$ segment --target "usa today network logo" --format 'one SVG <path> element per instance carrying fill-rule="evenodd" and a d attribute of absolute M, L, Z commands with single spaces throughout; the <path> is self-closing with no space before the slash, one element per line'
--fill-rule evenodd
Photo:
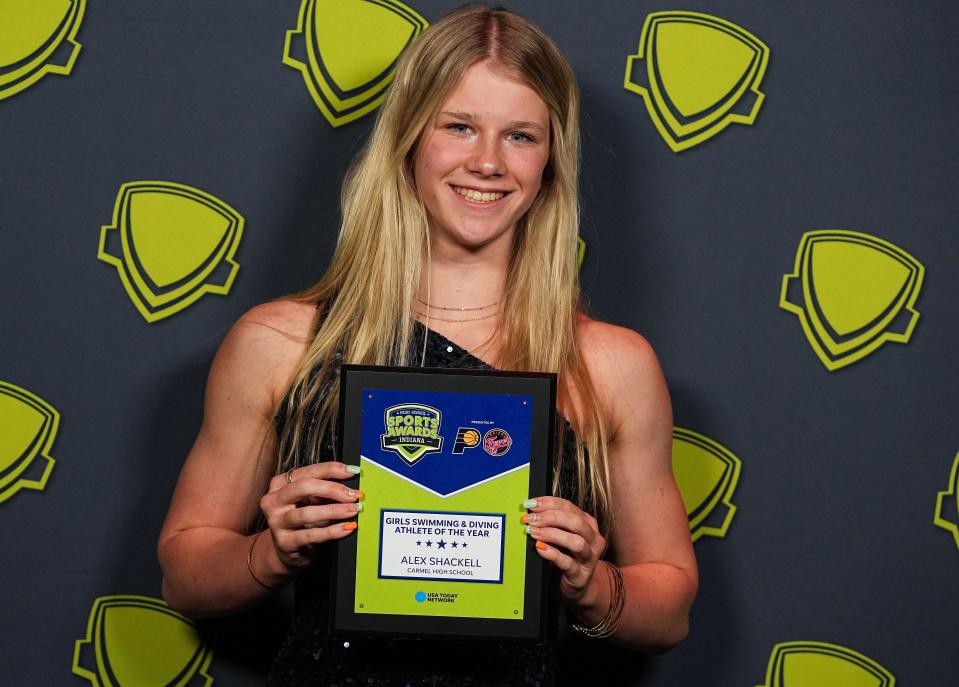
<path fill-rule="evenodd" d="M 455 603 L 459 593 L 431 592 L 417 591 L 414 596 L 415 600 L 419 603 Z"/>

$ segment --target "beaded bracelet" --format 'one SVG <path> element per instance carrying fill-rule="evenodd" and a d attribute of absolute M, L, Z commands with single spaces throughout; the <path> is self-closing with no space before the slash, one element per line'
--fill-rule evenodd
<path fill-rule="evenodd" d="M 573 623 L 572 627 L 586 636 L 599 639 L 608 637 L 615 632 L 621 619 L 625 601 L 624 580 L 622 572 L 618 567 L 602 559 L 600 563 L 604 563 L 609 575 L 610 591 L 610 607 L 602 619 L 592 627 L 586 627 Z"/>
<path fill-rule="evenodd" d="M 264 582 L 255 572 L 253 564 L 253 551 L 259 537 L 268 530 L 260 530 L 254 537 L 248 551 L 247 564 L 249 571 L 253 579 L 264 588 L 272 590 L 278 589 L 279 586 L 270 585 Z"/>

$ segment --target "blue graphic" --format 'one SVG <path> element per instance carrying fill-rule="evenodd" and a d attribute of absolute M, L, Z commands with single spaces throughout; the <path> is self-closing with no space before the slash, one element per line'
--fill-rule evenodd
<path fill-rule="evenodd" d="M 447 496 L 515 469 L 529 462 L 532 415 L 532 397 L 517 395 L 363 389 L 361 455 L 367 459 L 441 496 Z M 428 411 L 403 410 L 402 414 L 411 419 L 423 417 L 418 426 L 407 420 L 410 444 L 408 450 L 397 451 L 397 443 L 405 439 L 395 436 L 398 427 L 404 427 L 397 419 L 397 407 L 432 409 Z M 464 428 L 474 428 L 480 438 L 477 450 L 454 453 L 457 433 Z M 424 453 L 416 450 L 426 442 L 431 452 Z M 435 419 L 438 426 L 426 421 Z"/>
<path fill-rule="evenodd" d="M 418 591 L 415 595 L 415 600 L 420 603 L 421 603 L 425 602 L 426 598 L 427 598 L 426 593 L 422 591 Z"/>

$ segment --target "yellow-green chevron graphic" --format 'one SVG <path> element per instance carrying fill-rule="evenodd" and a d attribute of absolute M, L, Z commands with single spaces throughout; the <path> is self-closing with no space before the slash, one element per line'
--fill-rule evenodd
<path fill-rule="evenodd" d="M 759 90 L 770 57 L 768 47 L 749 31 L 720 17 L 689 11 L 663 11 L 649 14 L 643 26 L 637 54 L 628 56 L 624 81 L 624 88 L 642 96 L 649 115 L 660 135 L 674 152 L 686 150 L 716 136 L 732 123 L 750 125 L 755 122 L 765 95 Z"/>
<path fill-rule="evenodd" d="M 81 47 L 76 39 L 85 11 L 86 0 L 0 0 L 0 101 L 28 88 L 47 74 L 67 75 L 71 73 Z"/>
<path fill-rule="evenodd" d="M 794 272 L 783 277 L 779 306 L 798 317 L 808 342 L 827 369 L 834 371 L 866 357 L 887 342 L 907 343 L 912 336 L 919 314 L 914 307 L 920 292 L 924 275 L 924 266 L 902 249 L 882 239 L 861 232 L 844 230 L 816 230 L 803 234 L 796 254 Z"/>
<path fill-rule="evenodd" d="M 234 259 L 243 232 L 244 218 L 227 203 L 199 189 L 169 181 L 137 181 L 123 183 L 116 198 L 112 224 L 102 227 L 98 255 L 99 259 L 115 267 L 126 292 L 141 315 L 151 323 L 182 311 L 207 293 L 224 295 L 229 292 L 240 266 Z"/>
<path fill-rule="evenodd" d="M 418 13 L 398 0 L 302 0 L 296 29 L 287 32 L 284 49 L 283 63 L 301 72 L 306 86 L 316 105 L 330 124 L 335 127 L 360 118 L 380 106 L 394 74 L 396 61 L 402 52 L 429 25 Z"/>
<path fill-rule="evenodd" d="M 194 622 L 171 609 L 162 600 L 136 595 L 116 595 L 96 598 L 89 614 L 85 639 L 75 641 L 73 673 L 87 680 L 95 687 L 205 687 L 213 683 L 213 678 L 206 673 L 214 655 L 211 646 L 205 641 Z"/>
<path fill-rule="evenodd" d="M 740 459 L 728 449 L 712 439 L 690 430 L 674 427 L 672 449 L 673 471 L 685 505 L 693 542 L 703 536 L 725 537 L 737 508 L 732 502 L 732 496 L 738 484 L 742 464 Z"/>
<path fill-rule="evenodd" d="M 28 390 L 7 382 L 0 381 L 0 504 L 22 489 L 44 490 L 55 463 L 50 453 L 58 431 L 60 419 L 60 413 L 48 403 Z"/>
<path fill-rule="evenodd" d="M 774 648 L 768 664 L 765 684 L 758 687 L 895 687 L 895 678 L 886 668 L 863 654 L 839 645 L 813 641 L 794 641 L 777 644 Z"/>

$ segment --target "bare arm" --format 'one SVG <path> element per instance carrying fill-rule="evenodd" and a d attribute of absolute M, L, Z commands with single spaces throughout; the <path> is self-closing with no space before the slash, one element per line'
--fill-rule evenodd
<path fill-rule="evenodd" d="M 163 596 L 173 608 L 193 616 L 228 614 L 251 606 L 270 594 L 270 589 L 286 582 L 308 559 L 297 554 L 298 548 L 323 540 L 319 534 L 334 534 L 332 526 L 306 533 L 313 539 L 290 541 L 294 530 L 306 523 L 302 515 L 325 516 L 320 523 L 328 526 L 330 517 L 349 517 L 345 510 L 335 515 L 328 512 L 334 506 L 296 508 L 297 501 L 315 499 L 355 501 L 343 486 L 325 480 L 350 476 L 340 463 L 316 465 L 310 479 L 287 485 L 285 476 L 273 477 L 276 457 L 276 439 L 271 416 L 306 345 L 301 333 L 309 331 L 309 311 L 291 303 L 271 303 L 251 310 L 230 330 L 214 359 L 208 379 L 202 427 L 182 469 L 158 543 L 158 555 L 163 572 Z M 271 520 L 270 531 L 255 539 L 254 530 L 262 508 Z M 250 572 L 247 559 L 254 543 L 251 560 L 258 582 Z M 335 532 L 344 537 L 349 531 Z"/>
<path fill-rule="evenodd" d="M 610 557 L 622 570 L 625 587 L 625 604 L 621 621 L 611 640 L 627 647 L 652 651 L 663 651 L 681 642 L 688 632 L 688 615 L 699 581 L 684 507 L 673 476 L 671 461 L 672 417 L 667 388 L 653 350 L 643 338 L 628 330 L 590 321 L 586 326 L 583 348 L 600 401 L 611 425 L 610 458 L 614 521 L 609 543 Z M 563 533 L 539 538 L 555 544 L 539 554 L 557 563 L 567 584 L 564 599 L 580 625 L 593 626 L 605 616 L 611 601 L 608 571 L 595 563 L 606 545 L 592 519 L 567 502 L 560 505 L 548 501 L 534 511 L 554 510 L 554 515 L 542 514 L 541 519 L 553 518 Z"/>

